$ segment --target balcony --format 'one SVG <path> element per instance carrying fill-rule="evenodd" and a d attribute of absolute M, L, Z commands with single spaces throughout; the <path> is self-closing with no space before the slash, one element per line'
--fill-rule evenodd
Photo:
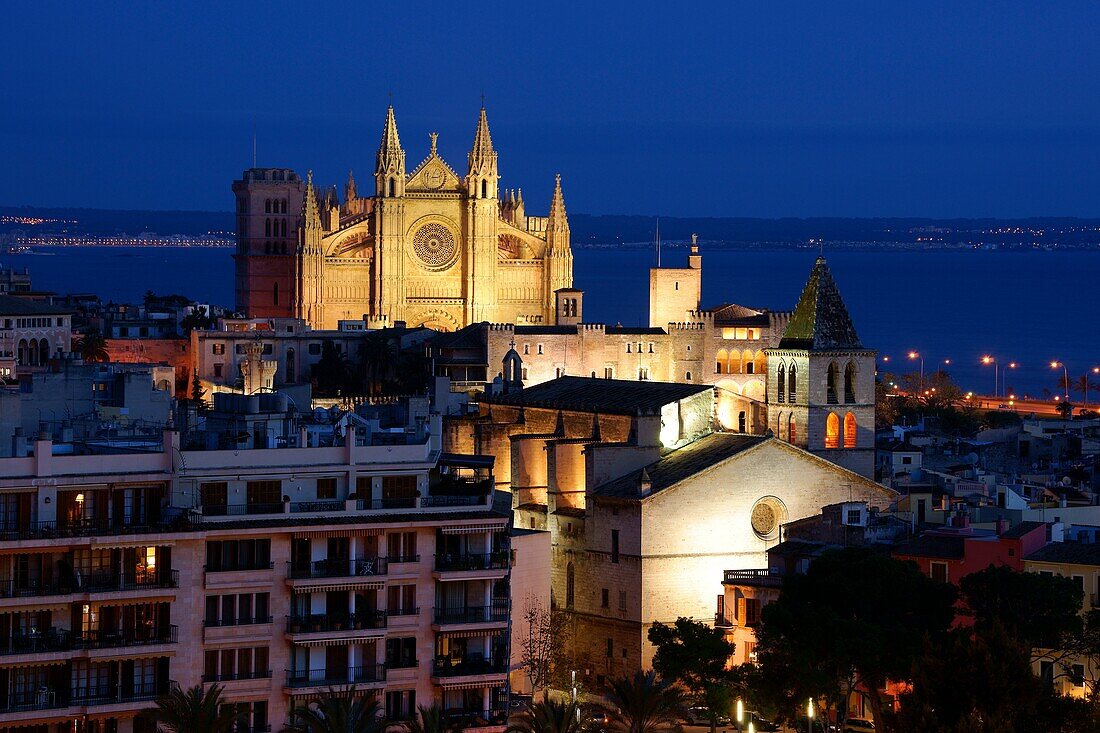
<path fill-rule="evenodd" d="M 466 658 L 454 659 L 448 656 L 442 656 L 436 657 L 433 667 L 432 676 L 442 678 L 502 674 L 507 673 L 507 666 L 502 662 L 485 659 L 481 654 L 469 654 Z"/>
<path fill-rule="evenodd" d="M 490 553 L 478 554 L 444 554 L 435 556 L 435 570 L 444 572 L 459 571 L 472 571 L 506 569 L 508 565 L 509 553 L 504 550 Z"/>
<path fill-rule="evenodd" d="M 345 502 L 342 500 L 320 500 L 322 501 L 294 502 L 290 504 L 290 513 L 341 512 L 345 510 Z"/>
<path fill-rule="evenodd" d="M 12 635 L 6 642 L 0 641 L 0 655 L 30 654 L 39 653 L 64 652 L 73 649 L 73 637 L 69 629 L 51 628 L 41 632 Z"/>
<path fill-rule="evenodd" d="M 448 709 L 443 713 L 450 727 L 463 730 L 477 728 L 500 726 L 507 725 L 508 712 L 505 708 L 488 710 Z"/>
<path fill-rule="evenodd" d="M 733 628 L 734 624 L 722 613 L 716 613 L 714 619 L 714 627 L 718 629 L 724 629 Z"/>
<path fill-rule="evenodd" d="M 58 522 L 54 520 L 36 521 L 18 527 L 6 526 L 0 529 L 0 540 L 6 541 L 66 538 L 76 537 L 133 535 L 187 530 L 191 525 L 185 516 L 181 516 L 172 521 L 135 519 L 124 522 L 92 519 Z"/>
<path fill-rule="evenodd" d="M 412 496 L 406 497 L 389 497 L 370 499 L 356 499 L 356 511 L 395 509 L 411 509 L 416 507 L 416 497 Z"/>
<path fill-rule="evenodd" d="M 377 558 L 341 559 L 334 559 L 314 561 L 306 565 L 299 565 L 288 562 L 288 578 L 293 579 L 339 578 L 381 576 L 386 574 L 387 566 L 387 558 L 375 557 Z"/>
<path fill-rule="evenodd" d="M 0 598 L 15 598 L 69 595 L 76 593 L 97 593 L 157 589 L 174 589 L 179 587 L 179 572 L 175 570 L 144 573 L 140 575 L 134 574 L 119 575 L 114 573 L 92 573 L 85 576 L 78 574 L 75 578 L 64 581 L 53 581 L 46 583 L 34 580 L 0 580 Z"/>
<path fill-rule="evenodd" d="M 287 632 L 293 634 L 383 629 L 387 626 L 387 613 L 383 611 L 372 611 L 352 614 L 345 613 L 297 615 L 287 616 Z"/>
<path fill-rule="evenodd" d="M 12 714 L 22 712 L 46 710 L 69 707 L 69 703 L 65 696 L 59 696 L 56 691 L 44 689 L 24 692 L 13 692 L 5 698 L 0 700 L 0 713 Z"/>
<path fill-rule="evenodd" d="M 440 625 L 463 624 L 478 624 L 504 622 L 508 621 L 508 603 L 499 603 L 488 606 L 471 606 L 463 608 L 434 608 L 434 623 Z"/>
<path fill-rule="evenodd" d="M 253 503 L 217 505 L 208 504 L 201 507 L 202 517 L 246 516 L 251 515 L 284 514 L 284 504 L 280 502 L 251 502 Z"/>
<path fill-rule="evenodd" d="M 304 670 L 288 670 L 286 686 L 290 688 L 329 687 L 344 685 L 382 683 L 386 678 L 386 666 L 381 664 L 373 664 L 357 667 L 328 670 L 324 669 Z"/>
<path fill-rule="evenodd" d="M 146 629 L 133 629 L 117 631 L 85 631 L 73 640 L 73 647 L 80 649 L 101 649 L 143 646 L 165 644 L 173 644 L 178 642 L 178 628 L 175 624 L 165 627 Z"/>
<path fill-rule="evenodd" d="M 129 703 L 150 702 L 156 699 L 159 695 L 166 694 L 169 688 L 167 683 L 154 688 L 126 691 L 119 689 L 112 690 L 88 689 L 75 691 L 71 697 L 71 705 L 88 707 Z"/>
<path fill-rule="evenodd" d="M 264 671 L 241 671 L 232 673 L 206 674 L 202 676 L 203 683 L 220 683 L 247 680 L 259 680 L 270 679 L 272 676 L 272 670 Z"/>
<path fill-rule="evenodd" d="M 249 564 L 230 566 L 229 564 L 213 565 L 203 565 L 204 572 L 209 573 L 246 572 L 265 570 L 273 570 L 274 566 L 274 562 L 258 562 Z"/>
<path fill-rule="evenodd" d="M 270 615 L 259 615 L 248 617 L 238 617 L 230 619 L 206 619 L 203 625 L 207 628 L 219 628 L 239 626 L 248 626 L 272 623 L 273 619 Z"/>
<path fill-rule="evenodd" d="M 777 588 L 782 587 L 783 575 L 768 568 L 761 569 L 725 570 L 723 576 L 723 585 L 743 585 L 748 586 Z"/>

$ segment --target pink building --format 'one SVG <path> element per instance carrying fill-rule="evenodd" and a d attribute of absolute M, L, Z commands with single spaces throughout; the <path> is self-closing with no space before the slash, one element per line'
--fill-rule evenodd
<path fill-rule="evenodd" d="M 123 451 L 109 445 L 61 446 L 42 438 L 16 457 L 0 459 L 0 728 L 31 727 L 37 733 L 106 733 L 149 729 L 137 714 L 173 685 L 223 684 L 226 698 L 248 712 L 250 732 L 282 728 L 290 706 L 303 705 L 329 689 L 354 686 L 379 699 L 392 719 L 409 718 L 417 704 L 440 703 L 459 723 L 472 728 L 503 726 L 508 665 L 511 549 L 507 528 L 510 514 L 492 506 L 492 459 L 440 454 L 438 420 L 401 430 L 349 432 L 331 446 L 196 450 L 169 430 L 154 451 Z M 245 420 L 243 431 L 268 430 Z"/>

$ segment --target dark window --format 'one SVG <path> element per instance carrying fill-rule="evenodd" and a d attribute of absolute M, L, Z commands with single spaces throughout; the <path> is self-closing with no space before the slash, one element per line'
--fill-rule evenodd
<path fill-rule="evenodd" d="M 575 585 L 575 572 L 574 565 L 571 561 L 567 566 L 566 573 L 566 607 L 571 609 L 574 605 L 575 595 L 574 597 Z"/>
<path fill-rule="evenodd" d="M 616 529 L 611 531 L 611 563 L 619 563 L 619 555 L 620 551 L 619 538 L 619 530 Z"/>
<path fill-rule="evenodd" d="M 613 639 L 609 637 L 606 641 L 606 656 L 610 658 L 613 656 Z"/>
<path fill-rule="evenodd" d="M 317 480 L 317 499 L 335 499 L 337 495 L 337 478 L 321 478 Z"/>
<path fill-rule="evenodd" d="M 601 608 L 609 608 L 609 589 L 603 588 L 601 591 Z"/>

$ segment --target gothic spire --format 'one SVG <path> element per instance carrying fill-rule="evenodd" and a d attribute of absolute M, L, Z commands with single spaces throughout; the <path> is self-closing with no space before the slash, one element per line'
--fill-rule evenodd
<path fill-rule="evenodd" d="M 469 157 L 469 162 L 471 170 L 478 168 L 496 157 L 496 152 L 493 147 L 487 119 L 486 110 L 482 106 L 480 113 L 473 144 Z"/>
<path fill-rule="evenodd" d="M 403 169 L 404 153 L 400 141 L 393 108 L 390 104 L 387 109 L 387 113 L 377 158 L 378 162 L 376 173 L 386 173 L 399 167 Z"/>
<path fill-rule="evenodd" d="M 353 172 L 349 170 L 348 180 L 345 186 L 345 202 L 351 202 L 357 198 L 356 184 L 354 179 Z"/>
<path fill-rule="evenodd" d="M 320 220 L 317 201 L 312 176 L 312 171 L 310 170 L 307 175 L 307 182 L 303 212 L 304 221 L 306 229 L 316 228 L 320 228 Z"/>
<path fill-rule="evenodd" d="M 802 293 L 779 344 L 779 348 L 816 350 L 855 349 L 863 348 L 857 335 L 849 313 L 843 301 L 824 257 L 818 257 Z"/>
<path fill-rule="evenodd" d="M 561 183 L 561 174 L 555 174 L 555 185 L 552 197 L 549 214 L 548 229 L 568 232 L 568 223 Z"/>

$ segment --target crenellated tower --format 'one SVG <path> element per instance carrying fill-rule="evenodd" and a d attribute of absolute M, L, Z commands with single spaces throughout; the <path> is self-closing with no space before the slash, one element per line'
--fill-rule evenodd
<path fill-rule="evenodd" d="M 548 323 L 555 323 L 557 307 L 555 292 L 561 288 L 572 288 L 573 256 L 570 243 L 570 232 L 561 184 L 561 176 L 557 173 L 547 222 L 544 276 L 545 280 L 544 290 L 545 296 L 545 317 Z"/>
<path fill-rule="evenodd" d="M 468 218 L 470 225 L 468 232 L 469 266 L 466 279 L 466 314 L 468 322 L 491 320 L 496 316 L 497 291 L 496 282 L 498 239 L 497 222 L 500 217 L 500 206 L 498 200 L 498 155 L 493 146 L 487 119 L 486 109 L 481 107 L 472 147 L 468 157 L 468 169 L 465 181 L 467 192 Z"/>
<path fill-rule="evenodd" d="M 297 315 L 312 323 L 323 322 L 324 312 L 323 284 L 324 280 L 324 252 L 322 242 L 324 232 L 312 177 L 312 170 L 308 174 L 301 221 L 299 229 L 297 295 Z"/>
<path fill-rule="evenodd" d="M 375 176 L 376 188 L 375 226 L 377 251 L 373 264 L 373 287 L 370 315 L 376 319 L 388 319 L 391 324 L 404 318 L 404 262 L 403 243 L 405 228 L 405 187 L 406 181 L 405 152 L 401 145 L 393 108 L 389 105 L 378 152 Z"/>

